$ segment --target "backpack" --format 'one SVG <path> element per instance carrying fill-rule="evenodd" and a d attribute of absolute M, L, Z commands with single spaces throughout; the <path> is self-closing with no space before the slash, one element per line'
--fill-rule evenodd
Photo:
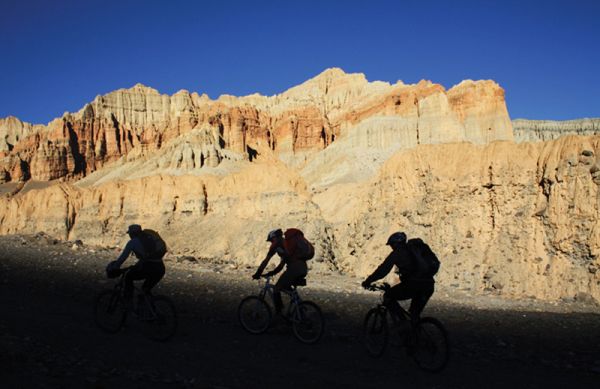
<path fill-rule="evenodd" d="M 153 230 L 149 229 L 144 229 L 140 235 L 140 238 L 147 254 L 145 259 L 152 260 L 162 260 L 167 251 L 167 246 L 165 242 L 157 232 Z"/>
<path fill-rule="evenodd" d="M 433 277 L 438 272 L 440 265 L 440 261 L 428 245 L 420 238 L 409 239 L 407 243 L 409 249 L 413 256 L 415 265 L 415 275 L 419 277 Z"/>
<path fill-rule="evenodd" d="M 314 246 L 305 238 L 303 233 L 301 230 L 294 228 L 290 228 L 285 231 L 283 244 L 285 249 L 290 257 L 299 259 L 305 261 L 307 261 L 313 258 L 315 254 Z"/>

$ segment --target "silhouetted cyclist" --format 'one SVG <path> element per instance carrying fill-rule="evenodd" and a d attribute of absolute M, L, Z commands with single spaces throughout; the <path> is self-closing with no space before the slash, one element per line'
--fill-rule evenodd
<path fill-rule="evenodd" d="M 142 287 L 143 293 L 149 293 L 152 288 L 162 279 L 165 273 L 165 267 L 162 259 L 162 255 L 156 255 L 153 251 L 154 246 L 151 237 L 144 233 L 140 225 L 134 224 L 129 226 L 127 232 L 130 238 L 119 257 L 108 265 L 106 271 L 109 273 L 117 271 L 132 253 L 138 258 L 138 262 L 128 271 L 125 277 L 125 285 L 124 296 L 130 302 L 134 288 L 133 285 L 133 280 L 144 280 Z"/>
<path fill-rule="evenodd" d="M 429 299 L 432 295 L 434 291 L 434 283 L 433 275 L 428 274 L 424 274 L 420 271 L 415 257 L 407 244 L 407 238 L 405 233 L 401 232 L 396 232 L 389 237 L 386 244 L 391 246 L 393 250 L 378 268 L 368 277 L 362 283 L 363 288 L 368 288 L 372 282 L 376 281 L 386 276 L 392 269 L 394 265 L 397 267 L 401 282 L 384 293 L 384 300 L 392 301 L 412 299 L 409 311 L 413 319 L 418 319 Z M 388 309 L 397 310 L 398 308 L 395 303 L 388 305 Z"/>
<path fill-rule="evenodd" d="M 283 305 L 281 295 L 281 290 L 289 290 L 295 281 L 306 276 L 308 271 L 306 261 L 289 254 L 284 245 L 283 231 L 280 229 L 270 231 L 266 240 L 272 243 L 265 258 L 261 263 L 255 274 L 251 277 L 254 279 L 259 279 L 270 260 L 276 254 L 280 255 L 281 260 L 277 267 L 272 271 L 265 274 L 265 276 L 272 276 L 278 273 L 287 265 L 285 272 L 280 277 L 275 285 L 273 295 L 276 313 L 281 313 Z"/>

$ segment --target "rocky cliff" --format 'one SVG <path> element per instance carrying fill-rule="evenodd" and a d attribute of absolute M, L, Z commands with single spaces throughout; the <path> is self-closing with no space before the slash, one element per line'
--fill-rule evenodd
<path fill-rule="evenodd" d="M 486 146 L 461 143 L 445 145 L 422 145 L 395 153 L 370 179 L 315 188 L 292 168 L 274 159 L 260 159 L 254 162 L 230 161 L 237 168 L 228 174 L 178 175 L 158 175 L 102 182 L 56 183 L 44 189 L 26 188 L 12 197 L 0 199 L 0 233 L 31 233 L 42 231 L 67 239 L 81 239 L 90 243 L 113 245 L 123 243 L 123 227 L 137 221 L 159 229 L 175 252 L 254 266 L 264 253 L 264 234 L 274 226 L 301 226 L 316 244 L 319 253 L 312 268 L 333 269 L 352 274 L 365 275 L 387 254 L 386 237 L 395 230 L 404 230 L 411 236 L 422 236 L 437 251 L 444 264 L 437 279 L 441 286 L 479 293 L 486 291 L 520 298 L 600 300 L 600 277 L 598 256 L 600 245 L 598 221 L 600 165 L 596 157 L 600 151 L 600 137 L 568 137 L 545 143 L 496 142 Z"/>
<path fill-rule="evenodd" d="M 441 288 L 454 288 L 475 293 L 487 292 L 522 298 L 600 300 L 600 239 L 598 221 L 600 170 L 600 136 L 569 136 L 546 142 L 514 143 L 502 88 L 490 81 L 466 81 L 448 90 L 426 80 L 414 85 L 368 82 L 363 75 L 332 69 L 277 96 L 222 96 L 216 100 L 183 91 L 168 97 L 142 85 L 100 96 L 77 113 L 67 114 L 45 126 L 30 126 L 10 117 L 0 124 L 5 143 L 3 166 L 7 183 L 0 186 L 0 234 L 46 232 L 65 239 L 79 239 L 92 244 L 119 245 L 124 243 L 123 227 L 134 222 L 160 230 L 174 253 L 255 266 L 265 253 L 264 235 L 275 226 L 302 228 L 318 248 L 312 269 L 333 270 L 364 276 L 387 254 L 386 237 L 396 229 L 427 240 L 444 263 L 437 279 Z"/>
<path fill-rule="evenodd" d="M 442 86 L 423 81 L 415 85 L 368 82 L 363 74 L 347 74 L 339 69 L 330 69 L 310 80 L 279 95 L 268 97 L 257 95 L 243 97 L 223 96 L 213 101 L 205 95 L 180 91 L 169 97 L 141 84 L 97 97 L 78 112 L 64 115 L 45 126 L 23 123 L 15 118 L 3 119 L 0 124 L 0 178 L 3 182 L 28 180 L 79 179 L 135 151 L 138 155 L 162 149 L 164 145 L 194 130 L 208 132 L 212 135 L 196 146 L 213 165 L 227 154 L 250 160 L 260 153 L 267 151 L 275 153 L 279 158 L 290 163 L 303 163 L 307 153 L 323 150 L 347 134 L 367 126 L 376 129 L 376 120 L 383 120 L 396 132 L 403 133 L 394 139 L 394 148 L 405 147 L 421 144 L 466 141 L 481 143 L 502 139 L 512 139 L 512 128 L 506 109 L 503 90 L 492 81 L 466 81 L 446 92 Z M 389 136 L 379 136 L 387 144 Z M 200 163 L 195 166 L 200 169 L 204 164 Z"/>
<path fill-rule="evenodd" d="M 531 142 L 546 141 L 556 139 L 562 136 L 571 135 L 595 135 L 600 134 L 600 118 L 587 118 L 585 119 L 570 120 L 564 121 L 536 120 L 517 119 L 512 121 L 514 132 L 515 141 L 520 142 Z"/>
<path fill-rule="evenodd" d="M 398 153 L 385 163 L 377 177 L 364 186 L 352 189 L 353 198 L 348 206 L 340 206 L 335 191 L 318 195 L 315 199 L 331 223 L 338 255 L 338 266 L 364 274 L 386 253 L 385 237 L 396 230 L 405 230 L 412 236 L 423 236 L 442 257 L 443 267 L 438 277 L 440 284 L 470 291 L 489 291 L 517 297 L 533 297 L 546 299 L 575 298 L 589 301 L 600 297 L 599 224 L 598 220 L 600 171 L 597 155 L 600 137 L 568 137 L 545 143 L 526 143 L 498 142 L 485 146 L 466 144 L 424 146 Z"/>

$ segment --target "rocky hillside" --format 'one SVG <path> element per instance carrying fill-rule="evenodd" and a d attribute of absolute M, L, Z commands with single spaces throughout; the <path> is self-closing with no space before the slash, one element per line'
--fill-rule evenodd
<path fill-rule="evenodd" d="M 600 134 L 600 118 L 584 119 L 561 121 L 516 119 L 512 121 L 515 141 L 520 142 L 531 142 L 546 141 L 556 139 L 562 136 L 571 135 L 595 135 Z"/>
<path fill-rule="evenodd" d="M 512 129 L 504 101 L 504 91 L 492 81 L 466 81 L 447 91 L 440 85 L 425 81 L 412 85 L 368 82 L 363 74 L 347 74 L 339 69 L 329 69 L 316 77 L 279 95 L 269 97 L 254 95 L 239 98 L 225 95 L 214 101 L 203 95 L 180 91 L 169 97 L 141 84 L 100 96 L 76 113 L 68 113 L 44 126 L 33 126 L 12 117 L 0 120 L 0 181 L 9 182 L 33 180 L 78 179 L 100 169 L 106 164 L 127 156 L 134 150 L 137 154 L 152 152 L 178 143 L 169 161 L 162 161 L 160 168 L 190 167 L 198 169 L 217 166 L 223 159 L 238 158 L 252 160 L 256 155 L 271 152 L 286 162 L 303 163 L 307 153 L 323 150 L 340 138 L 357 131 L 369 133 L 366 142 L 376 142 L 387 148 L 411 147 L 417 144 L 468 141 L 481 144 L 500 139 L 512 139 Z M 194 132 L 197 136 L 194 142 L 181 142 L 181 137 Z"/>
<path fill-rule="evenodd" d="M 170 97 L 140 85 L 99 97 L 75 114 L 68 114 L 46 126 L 30 126 L 8 118 L 0 128 L 8 134 L 4 154 L 5 183 L 0 188 L 5 194 L 0 200 L 0 234 L 46 232 L 65 239 L 79 239 L 93 244 L 122 245 L 124 226 L 134 222 L 157 229 L 165 236 L 174 252 L 211 260 L 255 266 L 264 254 L 266 232 L 277 226 L 302 228 L 319 249 L 312 267 L 364 276 L 387 254 L 386 237 L 398 228 L 427 240 L 442 259 L 443 265 L 437 280 L 445 286 L 472 293 L 487 291 L 510 297 L 600 301 L 600 238 L 598 225 L 599 136 L 569 136 L 546 142 L 515 144 L 502 89 L 491 81 L 465 81 L 447 91 L 439 85 L 424 81 L 414 85 L 368 82 L 363 75 L 332 69 L 277 96 L 220 97 L 217 101 L 183 91 Z"/>

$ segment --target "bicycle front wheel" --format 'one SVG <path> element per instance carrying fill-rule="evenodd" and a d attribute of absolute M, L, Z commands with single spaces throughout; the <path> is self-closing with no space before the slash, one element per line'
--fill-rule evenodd
<path fill-rule="evenodd" d="M 271 322 L 272 316 L 271 310 L 267 303 L 261 298 L 257 296 L 250 296 L 243 299 L 240 303 L 238 309 L 238 319 L 243 328 L 250 333 L 255 334 L 260 334 L 266 331 L 269 327 Z"/>
<path fill-rule="evenodd" d="M 416 327 L 413 340 L 414 345 L 408 345 L 415 348 L 412 351 L 413 358 L 419 367 L 427 371 L 436 372 L 442 370 L 448 362 L 449 356 L 449 347 L 447 333 L 441 322 L 434 318 L 428 317 L 421 319 Z"/>
<path fill-rule="evenodd" d="M 94 302 L 94 321 L 101 329 L 108 333 L 117 333 L 123 326 L 126 316 L 126 308 L 121 297 L 119 290 L 105 290 L 97 295 Z"/>
<path fill-rule="evenodd" d="M 160 341 L 165 341 L 169 339 L 175 334 L 178 324 L 177 316 L 175 307 L 172 301 L 167 296 L 153 296 L 148 298 L 146 307 L 140 314 L 139 319 L 142 324 L 143 332 L 149 339 Z"/>
<path fill-rule="evenodd" d="M 308 301 L 303 301 L 298 304 L 291 316 L 293 332 L 297 339 L 304 343 L 310 344 L 315 343 L 320 339 L 324 331 L 324 321 L 322 313 L 319 307 L 315 303 Z"/>
<path fill-rule="evenodd" d="M 380 357 L 384 352 L 387 346 L 388 338 L 388 327 L 386 311 L 380 308 L 372 308 L 366 314 L 363 327 L 363 337 L 365 346 L 370 355 L 374 357 Z"/>

